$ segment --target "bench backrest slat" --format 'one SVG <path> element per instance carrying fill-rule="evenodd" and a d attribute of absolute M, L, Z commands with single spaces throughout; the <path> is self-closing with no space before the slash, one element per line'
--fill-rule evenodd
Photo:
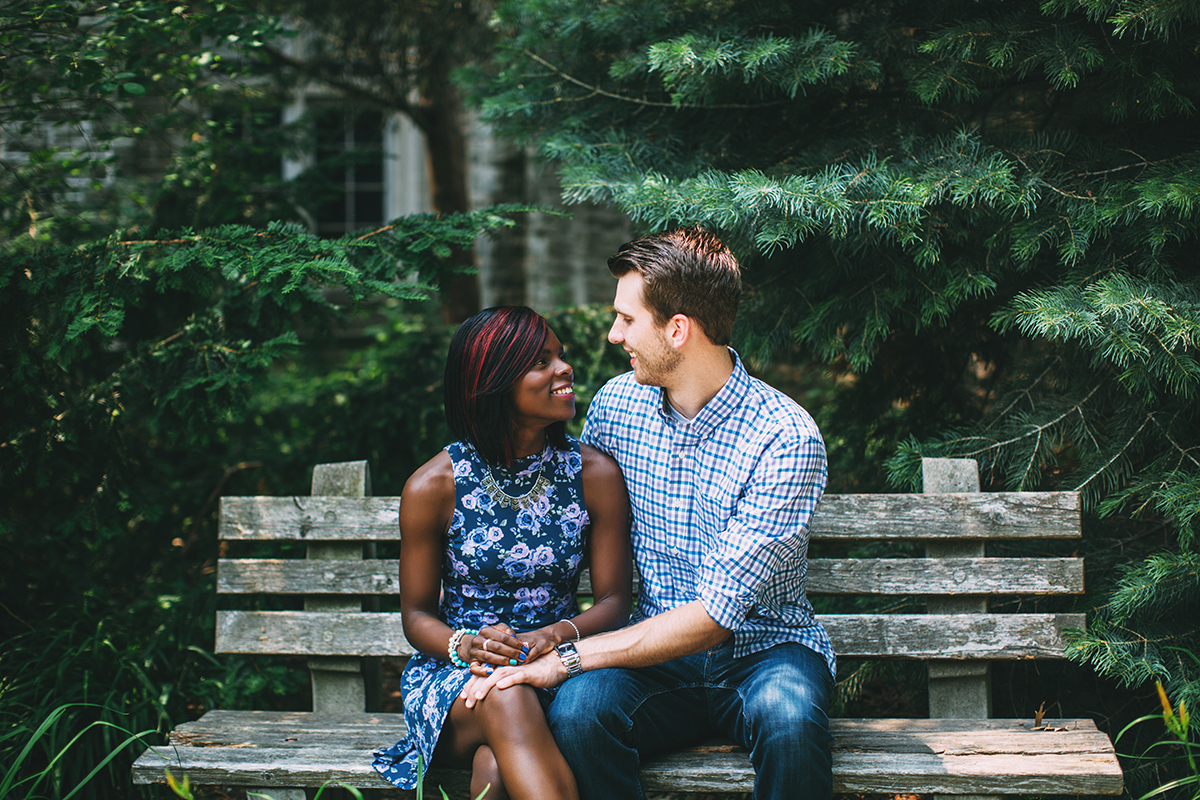
<path fill-rule="evenodd" d="M 813 539 L 957 539 L 1079 538 L 1082 500 L 1076 492 L 1000 492 L 993 493 L 851 494 L 828 494 L 823 497 L 812 522 Z"/>
<path fill-rule="evenodd" d="M 222 497 L 220 503 L 218 538 L 229 541 L 280 540 L 297 541 L 383 541 L 399 539 L 398 518 L 399 497 L 291 496 L 287 497 L 254 496 L 250 497 Z"/>
<path fill-rule="evenodd" d="M 1082 558 L 1015 558 L 929 559 L 924 558 L 826 559 L 811 559 L 808 571 L 808 594 L 813 595 L 881 595 L 900 596 L 945 595 L 1081 594 L 1085 588 Z M 399 595 L 398 560 L 392 559 L 349 561 L 322 561 L 291 559 L 222 559 L 218 565 L 218 592 L 222 594 L 335 595 Z M 591 594 L 590 578 L 584 573 L 579 592 L 585 597 Z"/>
<path fill-rule="evenodd" d="M 896 494 L 829 494 L 824 497 L 812 522 L 813 540 L 973 539 L 1078 538 L 1080 534 L 1080 499 L 1077 492 L 1024 492 L 1018 493 Z M 224 540 L 291 540 L 382 541 L 398 539 L 398 497 L 367 497 L 296 496 L 290 497 L 222 497 L 218 536 Z"/>
<path fill-rule="evenodd" d="M 951 615 L 903 614 L 820 615 L 840 657 L 961 660 L 982 658 L 1003 660 L 1060 657 L 1065 644 L 1064 629 L 1083 626 L 1085 617 L 1079 614 L 973 614 Z M 218 611 L 217 622 L 217 650 L 223 652 L 250 654 L 293 654 L 313 656 L 376 656 L 412 654 L 413 650 L 404 638 L 400 613 L 391 612 Z"/>

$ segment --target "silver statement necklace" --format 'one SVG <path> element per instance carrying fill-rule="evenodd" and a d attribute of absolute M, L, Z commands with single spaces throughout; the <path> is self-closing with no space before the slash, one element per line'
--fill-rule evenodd
<path fill-rule="evenodd" d="M 486 469 L 486 474 L 481 481 L 481 486 L 490 497 L 503 508 L 515 508 L 521 510 L 529 509 L 551 486 L 551 481 L 543 474 L 545 459 L 539 463 L 538 476 L 532 488 L 524 494 L 519 496 L 512 496 L 503 491 L 495 479 L 488 465 Z"/>

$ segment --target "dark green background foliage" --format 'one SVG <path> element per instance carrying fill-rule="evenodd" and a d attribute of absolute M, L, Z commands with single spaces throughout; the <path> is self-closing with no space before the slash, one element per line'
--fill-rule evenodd
<path fill-rule="evenodd" d="M 287 190 L 247 163 L 247 155 L 258 161 L 271 157 L 262 147 L 271 144 L 275 160 L 293 144 L 289 132 L 277 129 L 260 137 L 261 108 L 281 96 L 273 83 L 261 81 L 264 44 L 291 35 L 280 19 L 254 14 L 237 4 L 203 2 L 185 5 L 147 0 L 103 4 L 103 10 L 81 3 L 12 0 L 0 7 L 0 119 L 9 156 L 0 172 L 0 231 L 6 239 L 51 237 L 60 242 L 103 238 L 116 227 L 150 222 L 159 227 L 207 227 L 224 223 L 295 219 L 285 203 Z M 150 180 L 120 170 L 134 161 L 166 175 Z M 29 152 L 27 162 L 12 160 L 13 150 Z"/>

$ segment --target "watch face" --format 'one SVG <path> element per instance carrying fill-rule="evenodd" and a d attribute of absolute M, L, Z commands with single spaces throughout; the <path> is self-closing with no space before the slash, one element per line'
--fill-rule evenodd
<path fill-rule="evenodd" d="M 565 642 L 556 647 L 559 657 L 567 671 L 567 678 L 575 677 L 583 672 L 579 654 L 573 643 Z"/>

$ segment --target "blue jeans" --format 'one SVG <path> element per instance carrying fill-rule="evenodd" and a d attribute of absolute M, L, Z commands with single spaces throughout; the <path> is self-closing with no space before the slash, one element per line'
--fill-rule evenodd
<path fill-rule="evenodd" d="M 827 710 L 833 682 L 824 657 L 798 643 L 784 643 L 738 659 L 732 656 L 732 643 L 728 641 L 715 648 L 649 668 L 593 670 L 563 683 L 548 713 L 552 733 L 577 778 L 581 800 L 646 800 L 640 777 L 641 757 L 689 746 L 715 736 L 726 736 L 748 749 L 756 772 L 754 800 L 793 798 L 828 800 L 832 794 L 830 739 Z"/>

